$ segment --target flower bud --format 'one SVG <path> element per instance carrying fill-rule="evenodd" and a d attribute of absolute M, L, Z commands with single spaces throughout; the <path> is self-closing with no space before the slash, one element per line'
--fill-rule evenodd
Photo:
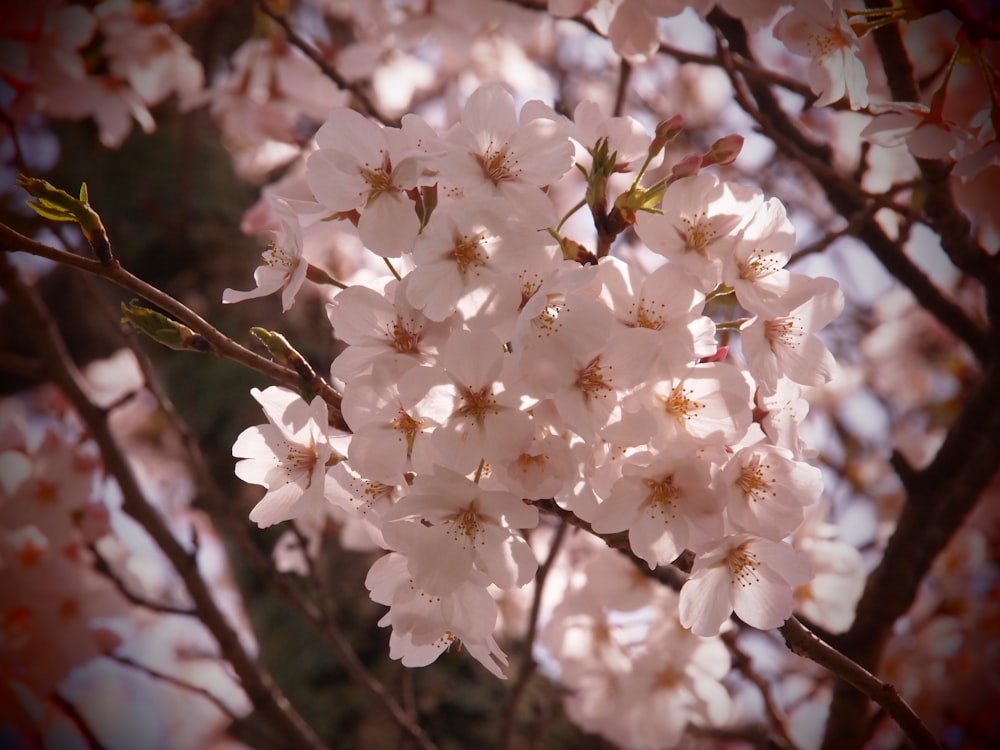
<path fill-rule="evenodd" d="M 671 175 L 672 181 L 686 177 L 697 175 L 701 166 L 703 165 L 703 157 L 697 154 L 693 154 L 686 157 L 672 167 Z"/>
<path fill-rule="evenodd" d="M 17 185 L 30 194 L 35 200 L 28 201 L 28 205 L 41 216 L 54 221 L 68 221 L 78 223 L 96 258 L 105 265 L 110 265 L 114 260 L 107 233 L 99 216 L 89 205 L 86 183 L 81 184 L 79 198 L 75 198 L 44 180 L 18 174 Z"/>
<path fill-rule="evenodd" d="M 657 124 L 654 136 L 648 151 L 649 155 L 653 156 L 660 152 L 665 146 L 682 132 L 683 128 L 683 118 L 679 113 Z"/>
<path fill-rule="evenodd" d="M 185 325 L 174 320 L 161 313 L 143 306 L 133 299 L 129 304 L 121 303 L 122 320 L 161 344 L 175 350 L 208 351 L 212 348 L 206 339 Z"/>
<path fill-rule="evenodd" d="M 704 167 L 714 164 L 721 165 L 727 165 L 733 163 L 741 151 L 743 146 L 744 140 L 743 136 L 736 134 L 732 134 L 719 139 L 713 143 L 709 151 L 702 159 L 701 166 Z"/>
<path fill-rule="evenodd" d="M 282 334 L 259 327 L 254 327 L 249 330 L 267 349 L 275 361 L 295 370 L 302 379 L 310 383 L 316 379 L 316 374 L 313 368 L 306 360 L 288 341 Z"/>

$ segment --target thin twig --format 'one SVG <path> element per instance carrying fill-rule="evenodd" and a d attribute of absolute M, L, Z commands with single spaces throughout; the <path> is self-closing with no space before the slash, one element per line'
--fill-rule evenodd
<path fill-rule="evenodd" d="M 90 401 L 82 376 L 71 359 L 56 325 L 34 288 L 24 282 L 4 254 L 0 254 L 0 283 L 22 318 L 54 384 L 62 391 L 86 425 L 99 448 L 109 474 L 115 479 L 122 494 L 122 509 L 143 527 L 171 563 L 185 585 L 200 619 L 216 639 L 223 657 L 231 663 L 252 704 L 275 726 L 292 747 L 325 750 L 325 745 L 288 702 L 269 674 L 249 653 L 217 604 L 210 588 L 202 577 L 196 560 L 173 535 L 167 523 L 145 497 L 131 465 L 120 448 L 108 422 L 107 411 Z"/>
<path fill-rule="evenodd" d="M 628 92 L 628 85 L 631 78 L 632 68 L 631 64 L 623 58 L 620 61 L 619 75 L 613 111 L 613 116 L 621 116 L 623 112 Z"/>
<path fill-rule="evenodd" d="M 133 275 L 116 262 L 109 265 L 53 247 L 24 236 L 5 224 L 0 223 L 0 251 L 24 251 L 103 278 L 149 301 L 197 333 L 208 343 L 209 351 L 256 371 L 274 381 L 295 389 L 313 390 L 332 407 L 338 420 L 338 427 L 347 426 L 340 423 L 341 395 L 319 375 L 307 380 L 299 372 L 257 354 L 231 339 L 173 297 Z"/>
<path fill-rule="evenodd" d="M 89 544 L 89 548 L 95 559 L 94 570 L 111 582 L 125 599 L 135 605 L 162 614 L 193 616 L 197 616 L 197 611 L 189 607 L 182 607 L 150 601 L 132 592 L 125 583 L 115 572 L 107 561 L 100 553 L 94 544 Z"/>
<path fill-rule="evenodd" d="M 258 6 L 262 12 L 278 24 L 284 31 L 289 41 L 306 55 L 329 78 L 340 88 L 351 93 L 355 100 L 358 108 L 362 113 L 375 119 L 386 126 L 399 127 L 401 121 L 389 117 L 380 112 L 363 89 L 347 81 L 325 57 L 311 44 L 295 31 L 287 17 L 275 9 L 269 0 L 258 0 Z"/>
<path fill-rule="evenodd" d="M 90 750 L 105 750 L 105 746 L 93 731 L 85 717 L 83 716 L 74 704 L 58 692 L 54 692 L 51 696 L 51 699 L 70 720 L 86 741 L 87 745 Z"/>
<path fill-rule="evenodd" d="M 504 713 L 501 737 L 498 747 L 502 750 L 506 750 L 510 745 L 517 708 L 521 698 L 530 680 L 537 668 L 537 663 L 533 657 L 533 646 L 536 638 L 543 591 L 546 579 L 560 550 L 569 524 L 564 516 L 559 522 L 545 560 L 539 567 L 536 576 L 531 608 L 529 614 L 528 631 L 524 640 L 522 665 L 517 678 L 511 688 L 507 707 Z"/>
<path fill-rule="evenodd" d="M 809 659 L 822 666 L 877 702 L 898 725 L 919 750 L 941 750 L 941 746 L 927 727 L 891 684 L 882 682 L 864 668 L 817 637 L 795 618 L 791 617 L 779 628 L 789 649 L 794 653 Z"/>
<path fill-rule="evenodd" d="M 195 685 L 136 661 L 127 656 L 116 654 L 109 654 L 106 658 L 122 665 L 139 671 L 153 678 L 170 684 L 175 687 L 201 696 L 214 705 L 222 714 L 235 721 L 241 718 L 217 696 L 209 690 Z"/>
<path fill-rule="evenodd" d="M 771 684 L 757 671 L 749 654 L 742 650 L 739 645 L 736 630 L 732 630 L 722 633 L 721 637 L 729 649 L 733 657 L 734 667 L 742 673 L 744 677 L 756 687 L 760 694 L 763 702 L 765 711 L 773 731 L 777 736 L 780 747 L 792 750 L 797 746 L 788 734 L 786 726 L 786 717 L 774 698 Z"/>

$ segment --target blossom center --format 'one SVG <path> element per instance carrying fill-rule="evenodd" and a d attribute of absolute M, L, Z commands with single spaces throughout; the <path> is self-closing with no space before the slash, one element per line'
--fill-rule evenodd
<path fill-rule="evenodd" d="M 767 499 L 768 496 L 774 497 L 777 493 L 769 488 L 776 481 L 767 477 L 764 472 L 771 468 L 770 464 L 761 465 L 759 456 L 754 456 L 750 462 L 742 468 L 737 484 L 752 502 L 756 502 Z"/>
<path fill-rule="evenodd" d="M 705 255 L 707 246 L 715 240 L 718 234 L 711 221 L 705 213 L 696 213 L 691 219 L 685 217 L 681 219 L 685 226 L 685 230 L 677 229 L 678 233 L 685 244 L 685 250 Z"/>
<path fill-rule="evenodd" d="M 646 479 L 645 483 L 649 491 L 646 502 L 651 517 L 660 516 L 665 523 L 676 518 L 677 499 L 680 495 L 680 490 L 674 483 L 672 474 L 658 481 L 654 479 Z"/>
<path fill-rule="evenodd" d="M 629 327 L 636 328 L 644 328 L 652 330 L 659 330 L 664 326 L 666 322 L 665 318 L 661 314 L 650 309 L 645 298 L 642 298 L 639 302 L 638 309 L 633 305 L 630 311 L 633 317 L 633 322 L 629 324 Z M 659 303 L 661 308 L 665 307 L 665 303 Z"/>
<path fill-rule="evenodd" d="M 48 505 L 57 502 L 58 498 L 58 494 L 56 486 L 54 483 L 42 480 L 36 483 L 32 493 L 35 500 L 44 505 Z"/>
<path fill-rule="evenodd" d="M 757 571 L 760 566 L 760 562 L 755 554 L 741 547 L 737 547 L 728 553 L 727 562 L 730 572 L 730 580 L 732 585 L 738 585 L 743 588 L 749 587 L 756 582 L 760 581 Z"/>
<path fill-rule="evenodd" d="M 459 510 L 451 520 L 451 524 L 456 537 L 464 537 L 470 541 L 475 542 L 478 536 L 484 531 L 477 508 L 476 501 L 471 501 L 469 505 Z"/>
<path fill-rule="evenodd" d="M 391 426 L 402 433 L 406 437 L 408 445 L 412 448 L 412 444 L 416 434 L 424 429 L 428 425 L 424 421 L 415 419 L 404 410 L 400 409 L 397 417 L 392 420 Z"/>
<path fill-rule="evenodd" d="M 290 269 L 294 266 L 297 260 L 296 256 L 274 242 L 270 242 L 262 255 L 264 264 L 273 268 Z"/>
<path fill-rule="evenodd" d="M 741 279 L 751 281 L 770 275 L 780 270 L 781 264 L 770 254 L 763 250 L 755 249 L 749 258 L 745 259 L 737 259 L 737 264 Z"/>
<path fill-rule="evenodd" d="M 406 325 L 408 323 L 398 316 L 391 326 L 389 334 L 393 346 L 399 353 L 418 353 L 421 334 L 419 330 L 412 329 Z"/>
<path fill-rule="evenodd" d="M 288 449 L 284 463 L 285 472 L 289 477 L 289 481 L 295 481 L 297 474 L 304 474 L 307 480 L 306 487 L 311 487 L 313 470 L 318 460 L 318 454 L 316 450 L 315 440 L 311 438 L 309 446 L 300 446 L 287 443 Z"/>
<path fill-rule="evenodd" d="M 365 200 L 366 206 L 382 194 L 400 191 L 391 178 L 391 164 L 388 157 L 380 150 L 383 155 L 383 163 L 379 166 L 372 168 L 368 162 L 359 168 L 359 174 L 369 188 Z"/>
<path fill-rule="evenodd" d="M 786 348 L 798 348 L 799 340 L 803 333 L 796 319 L 792 317 L 781 317 L 765 321 L 765 334 L 772 351 L 779 345 Z"/>
<path fill-rule="evenodd" d="M 481 156 L 477 154 L 476 158 L 482 168 L 485 177 L 495 185 L 505 180 L 513 179 L 521 172 L 518 166 L 519 160 L 510 155 L 506 148 L 495 149 L 492 142 Z"/>
<path fill-rule="evenodd" d="M 462 405 L 457 409 L 456 414 L 463 417 L 471 417 L 481 428 L 488 414 L 498 415 L 500 411 L 490 386 L 486 386 L 476 392 L 470 387 L 461 388 Z"/>
<path fill-rule="evenodd" d="M 609 383 L 614 381 L 609 375 L 605 376 L 604 369 L 611 370 L 614 366 L 601 364 L 601 356 L 599 353 L 580 371 L 574 386 L 582 391 L 585 401 L 598 397 L 607 398 L 608 394 L 601 391 L 612 391 L 614 387 Z"/>
<path fill-rule="evenodd" d="M 463 233 L 460 238 L 456 236 L 452 256 L 456 263 L 460 273 L 464 276 L 470 268 L 475 269 L 486 265 L 487 259 L 481 249 L 482 235 L 471 236 Z"/>
<path fill-rule="evenodd" d="M 696 416 L 699 409 L 704 408 L 705 404 L 692 399 L 693 390 L 684 388 L 682 384 L 678 384 L 671 392 L 669 396 L 661 397 L 666 411 L 681 423 L 692 419 Z"/>

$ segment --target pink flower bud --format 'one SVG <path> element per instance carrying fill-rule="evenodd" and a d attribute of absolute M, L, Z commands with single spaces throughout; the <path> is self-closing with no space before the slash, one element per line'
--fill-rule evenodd
<path fill-rule="evenodd" d="M 650 145 L 648 153 L 652 155 L 659 152 L 683 130 L 683 118 L 679 113 L 658 123 L 655 130 L 654 138 Z"/>
<path fill-rule="evenodd" d="M 724 165 L 731 164 L 737 157 L 741 151 L 744 143 L 744 138 L 737 134 L 732 134 L 717 140 L 711 147 L 709 151 L 702 159 L 701 166 L 708 166 L 713 164 Z"/>
<path fill-rule="evenodd" d="M 673 180 L 696 175 L 703 164 L 702 156 L 695 154 L 686 157 L 674 165 L 671 172 Z"/>

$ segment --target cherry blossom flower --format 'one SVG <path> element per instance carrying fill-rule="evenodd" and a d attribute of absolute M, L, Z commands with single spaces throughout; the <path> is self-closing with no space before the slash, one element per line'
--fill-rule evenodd
<path fill-rule="evenodd" d="M 458 331 L 448 340 L 437 367 L 423 367 L 412 371 L 400 387 L 400 394 L 407 405 L 412 404 L 412 413 L 424 415 L 438 424 L 431 435 L 436 462 L 462 472 L 473 472 L 481 461 L 504 461 L 515 455 L 534 432 L 530 416 L 521 409 L 521 392 L 512 388 L 512 359 L 504 351 L 502 341 L 491 332 Z"/>
<path fill-rule="evenodd" d="M 872 105 L 871 110 L 875 116 L 861 132 L 861 137 L 880 146 L 889 148 L 905 144 L 914 157 L 922 159 L 939 159 L 958 156 L 960 148 L 969 142 L 973 136 L 954 122 L 944 119 L 941 114 L 922 104 L 906 102 L 890 102 Z"/>
<path fill-rule="evenodd" d="M 539 229 L 556 224 L 555 207 L 541 188 L 557 181 L 572 165 L 573 149 L 562 123 L 543 117 L 528 118 L 522 110 L 519 124 L 513 97 L 498 84 L 479 87 L 467 100 L 460 121 L 443 137 L 447 151 L 435 162 L 440 188 L 446 194 L 466 197 L 503 198 L 509 203 L 511 211 L 528 229 Z"/>
<path fill-rule="evenodd" d="M 262 405 L 268 424 L 247 428 L 239 435 L 232 449 L 233 456 L 242 459 L 235 466 L 236 475 L 243 481 L 265 487 L 267 492 L 250 513 L 250 519 L 263 528 L 293 518 L 313 507 L 326 505 L 325 493 L 334 480 L 327 478 L 327 465 L 336 459 L 331 447 L 326 403 L 317 396 L 309 404 L 292 391 L 278 386 L 271 386 L 262 391 L 253 387 L 250 394 Z"/>
<path fill-rule="evenodd" d="M 401 660 L 406 667 L 426 666 L 436 660 L 439 655 L 456 643 L 497 677 L 505 679 L 504 669 L 509 663 L 493 636 L 498 610 L 496 602 L 488 592 L 481 574 L 459 584 L 457 588 L 446 594 L 431 594 L 417 586 L 408 572 L 406 556 L 391 552 L 377 560 L 370 569 L 365 582 L 373 601 L 390 606 L 390 611 L 379 620 L 379 627 L 392 626 L 390 638 L 390 658 Z"/>
<path fill-rule="evenodd" d="M 385 285 L 381 293 L 371 286 L 357 285 L 342 291 L 327 307 L 328 316 L 337 338 L 349 345 L 334 361 L 331 367 L 331 376 L 346 382 L 360 375 L 377 370 L 392 371 L 398 378 L 405 370 L 419 365 L 435 363 L 451 329 L 449 320 L 433 321 L 407 301 L 405 279 L 403 284 L 393 281 Z"/>
<path fill-rule="evenodd" d="M 759 443 L 742 449 L 733 456 L 719 475 L 718 489 L 727 496 L 727 516 L 737 529 L 779 541 L 802 523 L 805 508 L 818 500 L 823 488 L 822 474 L 819 469 L 803 462 L 794 460 L 790 452 L 766 443 Z"/>
<path fill-rule="evenodd" d="M 82 79 L 62 78 L 50 86 L 45 111 L 49 116 L 78 120 L 92 117 L 98 129 L 100 143 L 107 148 L 119 148 L 132 131 L 133 124 L 137 123 L 145 133 L 155 132 L 155 121 L 147 106 L 136 91 L 116 77 L 106 76 L 88 76 Z"/>
<path fill-rule="evenodd" d="M 633 63 L 644 62 L 655 53 L 659 45 L 658 18 L 678 15 L 688 7 L 693 8 L 703 19 L 714 5 L 713 0 L 698 0 L 686 2 L 682 0 L 614 0 L 610 2 L 595 0 L 550 0 L 548 4 L 549 12 L 556 17 L 572 17 L 586 13 L 594 22 L 596 28 L 610 39 L 616 53 Z"/>
<path fill-rule="evenodd" d="M 702 314 L 706 296 L 696 289 L 695 279 L 676 264 L 667 263 L 647 274 L 640 274 L 636 268 L 610 256 L 600 261 L 599 278 L 603 285 L 601 297 L 606 301 L 620 324 L 647 340 L 647 346 L 658 354 L 649 369 L 663 376 L 684 373 L 688 365 L 715 354 L 717 349 L 714 321 Z"/>
<path fill-rule="evenodd" d="M 795 232 L 782 203 L 775 198 L 771 198 L 760 205 L 747 223 L 740 231 L 732 253 L 724 262 L 722 279 L 725 284 L 732 287 L 741 306 L 753 314 L 766 314 L 775 301 L 787 293 L 791 284 L 791 273 L 785 269 L 795 245 Z"/>
<path fill-rule="evenodd" d="M 827 106 L 847 95 L 851 108 L 856 110 L 868 106 L 868 81 L 864 65 L 859 57 L 860 45 L 843 7 L 843 0 L 825 0 L 821 2 L 801 3 L 779 20 L 774 28 L 774 36 L 785 44 L 793 53 L 810 58 L 807 76 L 811 89 L 819 95 L 815 106 Z"/>
<path fill-rule="evenodd" d="M 766 317 L 759 315 L 741 328 L 741 338 L 749 369 L 761 387 L 771 392 L 775 389 L 778 378 L 783 376 L 803 385 L 820 385 L 830 381 L 834 371 L 835 364 L 832 354 L 815 334 L 841 312 L 844 302 L 843 294 L 835 280 L 824 277 L 815 278 L 795 277 L 799 280 L 780 302 L 780 311 L 774 311 Z"/>
<path fill-rule="evenodd" d="M 352 432 L 348 455 L 351 467 L 370 480 L 385 482 L 402 476 L 406 470 L 427 471 L 432 469 L 435 456 L 430 439 L 430 432 L 440 424 L 433 414 L 421 408 L 423 402 L 412 403 L 400 394 L 420 390 L 405 384 L 417 374 L 413 369 L 405 373 L 398 381 L 393 370 L 382 369 L 375 372 L 368 378 L 349 381 L 344 391 L 342 406 L 343 415 Z"/>
<path fill-rule="evenodd" d="M 631 456 L 622 471 L 622 477 L 614 483 L 607 498 L 598 508 L 590 524 L 598 533 L 610 533 L 629 530 L 629 547 L 652 568 L 670 563 L 685 549 L 696 549 L 723 534 L 722 508 L 724 499 L 712 489 L 714 463 L 723 464 L 726 458 L 720 449 L 711 452 L 688 445 L 662 451 L 655 454 L 638 454 Z"/>
<path fill-rule="evenodd" d="M 750 218 L 764 199 L 759 189 L 722 181 L 710 172 L 676 180 L 667 187 L 662 200 L 662 214 L 639 212 L 634 229 L 650 249 L 681 265 L 697 279 L 699 290 L 706 293 L 714 289 L 721 281 L 723 261 L 730 255 L 737 240 L 739 230 Z"/>
<path fill-rule="evenodd" d="M 469 328 L 491 327 L 512 321 L 521 302 L 521 285 L 512 271 L 529 256 L 541 250 L 537 234 L 505 228 L 499 214 L 501 207 L 496 201 L 483 203 L 466 199 L 461 211 L 441 209 L 435 212 L 413 247 L 414 270 L 407 276 L 406 293 L 408 302 L 432 320 L 443 320 L 457 310 Z"/>
<path fill-rule="evenodd" d="M 537 566 L 531 547 L 513 530 L 531 528 L 538 524 L 538 510 L 511 493 L 484 489 L 462 475 L 443 467 L 437 467 L 433 474 L 418 474 L 410 492 L 383 516 L 383 534 L 390 547 L 406 555 L 409 573 L 418 588 L 435 595 L 451 594 L 468 581 L 475 571 L 486 576 L 487 581 L 502 588 L 521 587 L 531 580 Z"/>
<path fill-rule="evenodd" d="M 234 303 L 264 296 L 280 291 L 283 311 L 287 312 L 294 304 L 295 298 L 305 281 L 308 265 L 302 254 L 302 236 L 300 227 L 294 214 L 285 206 L 281 214 L 282 232 L 274 232 L 274 238 L 262 254 L 262 264 L 254 271 L 254 278 L 257 284 L 256 290 L 240 291 L 228 288 L 223 293 L 222 303 Z"/>
<path fill-rule="evenodd" d="M 720 639 L 698 637 L 680 628 L 675 618 L 667 615 L 653 621 L 645 640 L 648 648 L 635 650 L 627 680 L 622 681 L 620 692 L 606 709 L 608 713 L 598 727 L 592 726 L 601 713 L 592 712 L 585 718 L 581 716 L 581 725 L 611 739 L 623 747 L 651 749 L 677 746 L 682 743 L 685 732 L 691 724 L 715 726 L 723 725 L 734 716 L 734 703 L 722 681 L 729 671 L 731 663 L 727 647 Z"/>
<path fill-rule="evenodd" d="M 151 106 L 160 103 L 173 93 L 184 99 L 191 97 L 202 88 L 204 75 L 201 65 L 195 58 L 189 45 L 173 32 L 167 24 L 155 21 L 153 14 L 138 14 L 129 0 L 104 0 L 95 11 L 100 24 L 100 31 L 105 37 L 103 52 L 109 59 L 110 73 L 123 80 L 137 93 L 144 103 Z"/>
<path fill-rule="evenodd" d="M 794 603 L 794 587 L 806 583 L 812 575 L 807 558 L 787 544 L 746 534 L 740 534 L 723 538 L 711 549 L 696 557 L 690 577 L 682 587 L 679 600 L 680 622 L 698 636 L 715 636 L 733 611 L 747 624 L 762 630 L 776 628 L 792 615 Z"/>
<path fill-rule="evenodd" d="M 752 421 L 750 384 L 738 367 L 725 362 L 710 362 L 690 367 L 681 375 L 647 384 L 625 400 L 621 421 L 605 430 L 605 437 L 622 445 L 639 445 L 647 441 L 657 447 L 669 445 L 679 440 L 690 441 L 704 445 L 733 445 L 744 437 Z"/>
<path fill-rule="evenodd" d="M 421 226 L 414 203 L 406 193 L 417 186 L 423 152 L 410 148 L 398 129 L 383 128 L 357 112 L 347 108 L 335 108 L 317 133 L 316 139 L 319 149 L 309 156 L 306 164 L 308 184 L 319 202 L 333 213 L 359 211 L 358 229 L 362 242 L 371 250 L 384 257 L 396 257 L 410 250 Z"/>

